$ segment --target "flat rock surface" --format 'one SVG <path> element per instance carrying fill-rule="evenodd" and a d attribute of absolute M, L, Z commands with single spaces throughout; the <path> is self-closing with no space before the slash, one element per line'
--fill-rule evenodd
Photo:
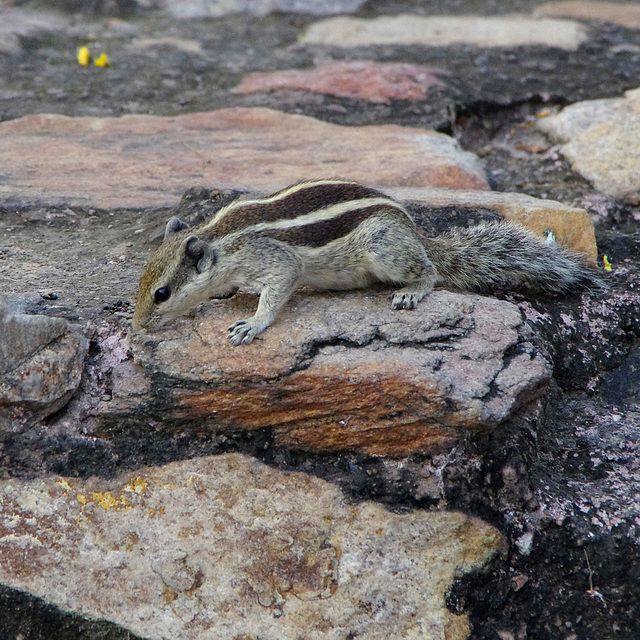
<path fill-rule="evenodd" d="M 6 54 L 19 55 L 23 53 L 22 38 L 34 36 L 43 32 L 48 33 L 64 29 L 69 23 L 64 17 L 50 12 L 26 12 L 20 9 L 12 7 L 5 7 L 0 4 L 0 9 L 2 20 L 0 20 L 0 53 Z"/>
<path fill-rule="evenodd" d="M 560 150 L 571 163 L 574 169 L 601 191 L 613 197 L 637 204 L 640 200 L 640 151 L 640 89 L 627 92 L 623 98 L 580 102 L 565 108 L 557 115 L 543 118 L 537 123 L 540 129 L 562 143 Z"/>
<path fill-rule="evenodd" d="M 452 138 L 432 131 L 406 128 L 390 125 L 348 128 L 321 122 L 304 116 L 290 115 L 266 109 L 238 109 L 189 114 L 172 117 L 126 116 L 115 119 L 88 118 L 78 119 L 54 115 L 33 115 L 0 124 L 0 164 L 6 168 L 0 183 L 0 202 L 7 204 L 18 202 L 59 204 L 105 208 L 130 208 L 174 205 L 183 190 L 194 184 L 210 183 L 220 188 L 276 190 L 297 181 L 330 175 L 382 185 L 429 186 L 474 189 L 488 189 L 482 164 L 477 157 L 461 150 Z"/>
<path fill-rule="evenodd" d="M 307 13 L 319 15 L 323 15 L 355 11 L 363 4 L 365 0 L 324 0 L 320 3 L 315 0 L 160 0 L 161 7 L 171 15 L 182 19 L 206 17 L 218 17 L 236 13 L 246 13 L 260 15 L 264 15 L 274 11 Z"/>
<path fill-rule="evenodd" d="M 525 16 L 517 17 L 438 16 L 422 17 L 405 14 L 396 16 L 386 16 L 371 20 L 343 17 L 330 18 L 312 24 L 301 39 L 303 43 L 348 47 L 399 44 L 408 44 L 430 46 L 443 46 L 466 43 L 482 47 L 507 47 L 531 45 L 542 45 L 575 51 L 587 37 L 586 29 L 579 22 L 548 19 L 533 19 Z"/>
<path fill-rule="evenodd" d="M 632 2 L 602 2 L 595 0 L 567 0 L 563 1 L 545 3 L 535 9 L 536 15 L 558 17 L 579 18 L 616 23 L 629 28 L 636 29 L 640 28 L 640 3 Z"/>
<path fill-rule="evenodd" d="M 371 61 L 326 63 L 309 70 L 285 70 L 268 73 L 260 72 L 249 74 L 232 92 L 241 94 L 282 89 L 293 89 L 323 93 L 340 97 L 360 98 L 376 103 L 388 103 L 391 99 L 417 101 L 425 98 L 430 87 L 445 85 L 439 76 L 446 75 L 446 71 L 423 66 L 397 63 L 375 63 Z"/>
<path fill-rule="evenodd" d="M 268 640 L 299 639 L 301 628 L 309 640 L 343 638 L 358 635 L 374 640 L 392 637 L 428 637 L 434 640 L 464 640 L 469 630 L 464 616 L 453 616 L 444 605 L 444 594 L 456 577 L 483 565 L 501 545 L 499 532 L 478 519 L 457 513 L 435 512 L 392 513 L 373 503 L 348 504 L 340 491 L 330 484 L 303 473 L 281 473 L 243 455 L 225 455 L 148 468 L 109 481 L 56 477 L 30 481 L 12 481 L 0 483 L 0 581 L 49 600 L 63 609 L 116 622 L 141 637 L 160 640 L 167 638 L 236 640 L 241 637 L 259 637 Z"/>

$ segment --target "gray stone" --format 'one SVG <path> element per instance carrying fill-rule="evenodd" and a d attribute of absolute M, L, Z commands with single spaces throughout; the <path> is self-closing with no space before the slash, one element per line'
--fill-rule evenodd
<path fill-rule="evenodd" d="M 615 23 L 633 29 L 640 29 L 640 3 L 627 1 L 623 2 L 604 2 L 596 0 L 567 0 L 546 3 L 535 8 L 535 15 L 540 16 L 567 17 L 602 21 Z"/>
<path fill-rule="evenodd" d="M 257 638 L 279 640 L 334 640 L 357 636 L 371 640 L 412 637 L 433 640 L 462 640 L 468 636 L 467 616 L 450 614 L 445 605 L 445 594 L 456 578 L 483 565 L 502 545 L 498 531 L 480 520 L 460 513 L 416 511 L 399 515 L 373 503 L 350 504 L 334 485 L 305 474 L 279 472 L 243 455 L 229 454 L 147 468 L 109 480 L 52 477 L 29 481 L 12 480 L 0 483 L 0 583 L 29 592 L 77 615 L 110 620 L 149 640 L 172 638 L 187 640 Z"/>
<path fill-rule="evenodd" d="M 625 92 L 624 98 L 586 101 L 568 106 L 557 115 L 546 117 L 538 120 L 537 126 L 555 140 L 561 143 L 560 151 L 571 163 L 574 170 L 593 183 L 595 188 L 610 196 L 636 204 L 640 202 L 640 120 L 640 89 Z"/>
<path fill-rule="evenodd" d="M 394 16 L 382 16 L 371 20 L 346 17 L 331 18 L 312 23 L 300 41 L 307 44 L 347 47 L 378 45 L 405 45 L 444 46 L 463 43 L 484 47 L 507 47 L 533 45 L 553 47 L 575 51 L 587 38 L 587 29 L 578 22 L 567 20 L 545 19 L 536 20 L 523 16 L 486 17 L 474 16 L 440 16 L 424 17 L 407 14 Z"/>
<path fill-rule="evenodd" d="M 68 24 L 67 20 L 55 14 L 41 11 L 32 12 L 17 8 L 0 6 L 0 53 L 6 53 L 19 56 L 23 50 L 21 38 L 35 35 L 42 32 L 53 31 L 65 28 Z"/>
<path fill-rule="evenodd" d="M 264 15 L 273 11 L 281 11 L 305 13 L 319 15 L 342 13 L 347 13 L 355 11 L 363 4 L 365 0 L 324 0 L 320 2 L 314 0 L 161 0 L 159 4 L 170 14 L 179 18 L 218 17 L 235 13 L 248 13 L 256 15 Z"/>
<path fill-rule="evenodd" d="M 60 318 L 13 313 L 0 297 L 0 432 L 13 431 L 36 422 L 53 413 L 66 404 L 79 385 L 83 367 L 84 357 L 88 349 L 88 341 L 79 331 Z"/>

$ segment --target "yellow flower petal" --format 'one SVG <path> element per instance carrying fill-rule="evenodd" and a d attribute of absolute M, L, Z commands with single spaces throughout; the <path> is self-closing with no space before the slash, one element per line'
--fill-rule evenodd
<path fill-rule="evenodd" d="M 77 58 L 79 65 L 83 66 L 87 66 L 91 60 L 89 49 L 87 46 L 83 46 L 78 49 Z"/>
<path fill-rule="evenodd" d="M 109 67 L 111 66 L 108 59 L 107 54 L 103 53 L 101 53 L 99 57 L 95 59 L 94 64 L 99 67 Z"/>
<path fill-rule="evenodd" d="M 612 272 L 612 266 L 607 256 L 608 255 L 603 255 L 603 260 L 604 270 L 608 272 Z"/>

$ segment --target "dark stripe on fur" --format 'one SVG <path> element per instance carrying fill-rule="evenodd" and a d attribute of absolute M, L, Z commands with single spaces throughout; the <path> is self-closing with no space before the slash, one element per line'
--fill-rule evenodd
<path fill-rule="evenodd" d="M 300 216 L 344 202 L 374 197 L 388 197 L 377 190 L 354 183 L 329 183 L 312 185 L 274 202 L 257 202 L 245 204 L 240 202 L 230 205 L 231 209 L 226 212 L 219 222 L 214 222 L 207 230 L 206 236 L 218 237 L 230 234 L 259 223 L 272 222 L 285 219 L 294 219 Z"/>
<path fill-rule="evenodd" d="M 386 212 L 394 212 L 394 224 L 399 216 L 406 219 L 406 215 L 387 204 L 378 204 L 365 208 L 349 211 L 327 220 L 323 220 L 299 226 L 294 226 L 284 229 L 265 230 L 257 233 L 271 238 L 285 242 L 291 245 L 306 246 L 315 248 L 323 246 L 333 241 L 344 237 L 355 230 L 362 222 L 373 216 Z"/>

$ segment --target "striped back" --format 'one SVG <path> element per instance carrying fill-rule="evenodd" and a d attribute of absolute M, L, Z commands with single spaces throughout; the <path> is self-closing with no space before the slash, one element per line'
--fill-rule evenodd
<path fill-rule="evenodd" d="M 385 210 L 394 209 L 411 220 L 405 210 L 396 202 L 375 189 L 352 182 L 332 180 L 324 180 L 296 184 L 264 198 L 234 202 L 220 210 L 212 220 L 194 230 L 201 237 L 208 239 L 236 234 L 243 231 L 259 233 L 298 245 L 321 246 L 332 240 L 348 234 L 367 218 Z"/>
<path fill-rule="evenodd" d="M 314 182 L 304 182 L 293 185 L 264 198 L 253 200 L 239 200 L 224 207 L 210 221 L 194 230 L 203 238 L 213 238 L 229 235 L 254 226 L 256 231 L 269 229 L 282 229 L 295 226 L 300 227 L 321 221 L 325 224 L 316 227 L 317 231 L 327 230 L 329 221 L 333 218 L 343 218 L 339 226 L 344 227 L 350 211 L 362 211 L 368 202 L 373 206 L 383 206 L 392 207 L 406 213 L 399 204 L 379 191 L 354 182 L 345 182 L 338 180 L 321 180 Z M 363 218 L 362 212 L 358 217 Z"/>

